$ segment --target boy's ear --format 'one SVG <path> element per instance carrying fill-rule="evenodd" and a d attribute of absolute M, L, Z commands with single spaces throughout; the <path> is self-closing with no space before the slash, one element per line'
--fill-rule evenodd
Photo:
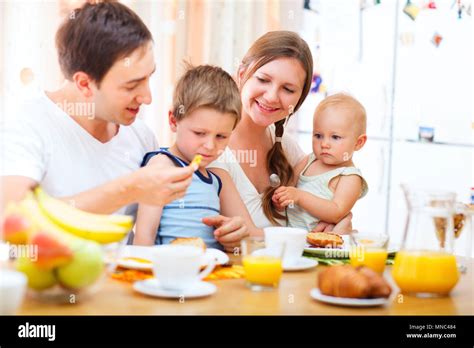
<path fill-rule="evenodd" d="M 172 132 L 176 132 L 177 130 L 177 121 L 172 111 L 170 110 L 169 109 L 168 116 L 168 117 L 170 128 Z"/>
<path fill-rule="evenodd" d="M 355 148 L 356 151 L 360 150 L 365 144 L 367 140 L 367 135 L 365 134 L 363 134 L 358 137 Z"/>
<path fill-rule="evenodd" d="M 72 79 L 76 87 L 82 95 L 86 98 L 90 98 L 93 94 L 93 87 L 94 83 L 88 74 L 85 73 L 81 71 L 77 71 L 79 72 L 74 73 Z"/>
<path fill-rule="evenodd" d="M 237 85 L 240 89 L 242 87 L 241 84 L 241 82 L 244 76 L 246 69 L 241 65 L 238 70 L 237 75 Z"/>

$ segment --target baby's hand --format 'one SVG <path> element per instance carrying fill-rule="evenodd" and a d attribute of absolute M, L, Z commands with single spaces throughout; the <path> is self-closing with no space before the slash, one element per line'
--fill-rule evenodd
<path fill-rule="evenodd" d="M 275 191 L 274 196 L 275 200 L 277 201 L 279 205 L 285 207 L 290 206 L 290 209 L 293 205 L 298 203 L 298 199 L 299 191 L 295 187 L 291 187 L 281 186 Z"/>
<path fill-rule="evenodd" d="M 276 210 L 282 212 L 280 211 L 284 211 L 285 207 L 279 204 L 278 200 L 275 195 L 275 192 L 272 197 L 272 203 Z"/>

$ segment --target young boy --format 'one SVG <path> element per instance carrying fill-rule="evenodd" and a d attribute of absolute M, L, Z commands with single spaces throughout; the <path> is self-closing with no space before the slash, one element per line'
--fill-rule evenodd
<path fill-rule="evenodd" d="M 214 237 L 214 228 L 203 224 L 202 218 L 220 213 L 221 209 L 226 203 L 220 197 L 222 183 L 218 176 L 206 169 L 206 166 L 217 158 L 227 145 L 231 134 L 240 119 L 241 111 L 241 103 L 239 90 L 231 76 L 220 68 L 206 65 L 188 69 L 175 88 L 173 99 L 173 110 L 169 112 L 169 123 L 171 130 L 177 135 L 173 146 L 149 153 L 145 156 L 142 165 L 158 164 L 162 169 L 187 166 L 197 154 L 203 157 L 184 198 L 172 202 L 162 207 L 140 204 L 138 211 L 134 244 L 145 245 L 166 244 L 179 237 L 201 237 L 208 247 L 222 249 L 222 245 Z"/>
<path fill-rule="evenodd" d="M 350 212 L 356 201 L 367 193 L 368 187 L 359 169 L 355 167 L 352 158 L 354 152 L 360 150 L 364 145 L 367 139 L 366 132 L 366 109 L 354 98 L 343 93 L 339 93 L 328 97 L 321 102 L 316 109 L 313 122 L 313 152 L 304 158 L 295 168 L 298 180 L 296 187 L 279 187 L 271 199 L 278 210 L 288 206 L 287 213 L 289 226 L 312 230 L 320 220 L 336 224 Z"/>

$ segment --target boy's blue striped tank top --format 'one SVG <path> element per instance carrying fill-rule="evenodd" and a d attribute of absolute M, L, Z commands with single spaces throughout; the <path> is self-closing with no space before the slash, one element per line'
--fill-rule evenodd
<path fill-rule="evenodd" d="M 223 250 L 223 246 L 214 239 L 214 227 L 207 226 L 202 222 L 202 218 L 220 214 L 220 203 L 219 196 L 222 185 L 220 178 L 215 174 L 206 169 L 208 177 L 197 171 L 193 174 L 192 181 L 184 197 L 176 200 L 164 206 L 155 242 L 155 244 L 167 244 L 176 238 L 181 237 L 198 237 L 202 238 L 208 247 Z M 160 148 L 160 150 L 147 153 L 144 158 L 141 166 L 145 166 L 150 159 L 156 155 L 164 155 L 170 158 L 174 162 L 176 166 L 183 167 L 190 164 L 169 152 L 168 148 Z"/>

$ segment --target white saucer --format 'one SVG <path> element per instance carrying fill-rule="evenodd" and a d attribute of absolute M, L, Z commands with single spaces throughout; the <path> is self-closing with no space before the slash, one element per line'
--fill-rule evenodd
<path fill-rule="evenodd" d="M 284 262 L 283 263 L 283 270 L 286 271 L 295 271 L 306 270 L 314 267 L 318 265 L 318 262 L 319 261 L 304 257 L 300 257 L 297 261 L 296 263 L 289 264 L 289 265 Z"/>
<path fill-rule="evenodd" d="M 314 288 L 309 292 L 312 298 L 322 302 L 335 305 L 357 307 L 369 307 L 385 305 L 389 302 L 389 298 L 381 298 L 363 299 L 347 298 L 335 297 L 322 294 L 318 288 Z"/>
<path fill-rule="evenodd" d="M 177 298 L 181 299 L 194 298 L 208 296 L 213 294 L 218 290 L 214 284 L 202 281 L 196 282 L 194 286 L 187 289 L 181 291 L 169 290 L 161 288 L 157 279 L 155 278 L 151 278 L 142 281 L 138 281 L 133 284 L 133 289 L 143 294 L 151 296 L 169 298 Z"/>

